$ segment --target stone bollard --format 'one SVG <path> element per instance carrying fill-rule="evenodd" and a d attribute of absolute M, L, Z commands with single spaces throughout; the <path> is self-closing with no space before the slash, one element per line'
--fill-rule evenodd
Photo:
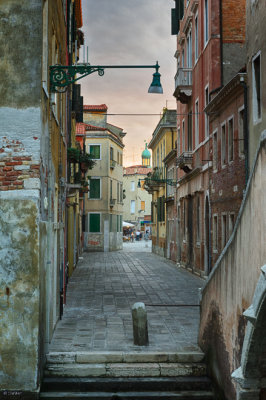
<path fill-rule="evenodd" d="M 147 316 L 147 312 L 145 306 L 145 304 L 141 302 L 136 302 L 132 307 L 132 312 L 133 330 L 134 344 L 140 346 L 144 346 L 149 344 L 148 335 Z"/>

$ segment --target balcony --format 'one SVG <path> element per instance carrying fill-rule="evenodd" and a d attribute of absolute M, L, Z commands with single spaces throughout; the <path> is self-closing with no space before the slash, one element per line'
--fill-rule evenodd
<path fill-rule="evenodd" d="M 186 104 L 188 103 L 192 95 L 192 69 L 190 68 L 179 68 L 175 76 L 175 90 L 174 95 L 181 103 Z"/>
<path fill-rule="evenodd" d="M 148 173 L 146 178 L 143 180 L 145 181 L 144 186 L 146 190 L 150 193 L 151 193 L 154 191 L 158 191 L 160 187 L 164 187 L 166 181 L 164 175 L 164 170 L 163 168 L 155 167 L 152 173 Z"/>
<path fill-rule="evenodd" d="M 110 207 L 113 207 L 115 205 L 116 201 L 116 199 L 112 198 L 110 198 Z"/>
<path fill-rule="evenodd" d="M 187 152 L 183 152 L 177 159 L 177 166 L 181 169 L 186 173 L 188 173 L 192 171 L 193 155 L 194 154 L 190 151 L 185 151 Z"/>
<path fill-rule="evenodd" d="M 116 165 L 116 161 L 114 160 L 110 160 L 110 168 L 113 169 L 114 169 Z"/>

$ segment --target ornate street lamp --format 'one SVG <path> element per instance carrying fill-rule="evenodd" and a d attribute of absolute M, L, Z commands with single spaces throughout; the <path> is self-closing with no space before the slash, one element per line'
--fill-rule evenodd
<path fill-rule="evenodd" d="M 159 65 L 157 61 L 155 65 L 103 65 L 93 66 L 88 63 L 71 65 L 67 66 L 58 65 L 50 66 L 50 88 L 51 92 L 65 92 L 68 86 L 88 75 L 89 75 L 97 71 L 99 76 L 103 76 L 106 69 L 111 69 L 146 68 L 153 68 L 157 71 L 153 75 L 153 80 L 149 88 L 148 93 L 158 93 L 162 95 L 163 91 L 160 80 Z M 77 73 L 81 76 L 76 77 Z"/>

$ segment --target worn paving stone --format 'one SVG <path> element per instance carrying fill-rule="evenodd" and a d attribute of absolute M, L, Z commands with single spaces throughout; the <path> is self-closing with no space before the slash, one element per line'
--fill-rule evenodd
<path fill-rule="evenodd" d="M 69 282 L 67 293 L 67 300 L 62 318 L 58 323 L 49 350 L 58 352 L 85 351 L 89 352 L 98 351 L 142 352 L 185 351 L 198 351 L 197 343 L 199 319 L 199 307 L 179 307 L 185 304 L 199 304 L 198 292 L 204 281 L 200 278 L 182 269 L 176 267 L 174 263 L 151 253 L 149 247 L 144 247 L 144 243 L 136 242 L 124 247 L 123 251 L 104 253 L 84 253 Z M 146 304 L 148 320 L 149 346 L 134 346 L 131 312 L 131 308 L 134 303 L 142 301 Z"/>

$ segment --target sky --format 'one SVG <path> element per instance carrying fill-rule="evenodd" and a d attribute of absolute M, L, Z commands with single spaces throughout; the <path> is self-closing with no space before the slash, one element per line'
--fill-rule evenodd
<path fill-rule="evenodd" d="M 145 147 L 145 141 L 149 142 L 160 118 L 163 108 L 176 109 L 176 102 L 173 96 L 174 88 L 174 76 L 176 72 L 176 64 L 174 56 L 176 48 L 176 36 L 171 36 L 171 9 L 174 5 L 173 0 L 82 0 L 83 18 L 83 30 L 85 37 L 85 46 L 88 46 L 88 58 L 91 65 L 154 65 L 158 59 L 160 67 L 161 78 L 164 94 L 147 94 L 155 69 L 106 69 L 103 77 L 99 77 L 96 72 L 80 81 L 84 104 L 106 104 L 108 108 L 108 114 L 157 114 L 152 116 L 132 116 L 120 115 L 108 116 L 108 122 L 121 127 L 127 134 L 124 138 L 124 166 L 141 164 L 141 153 Z M 83 50 L 81 49 L 80 62 L 83 62 Z"/>

